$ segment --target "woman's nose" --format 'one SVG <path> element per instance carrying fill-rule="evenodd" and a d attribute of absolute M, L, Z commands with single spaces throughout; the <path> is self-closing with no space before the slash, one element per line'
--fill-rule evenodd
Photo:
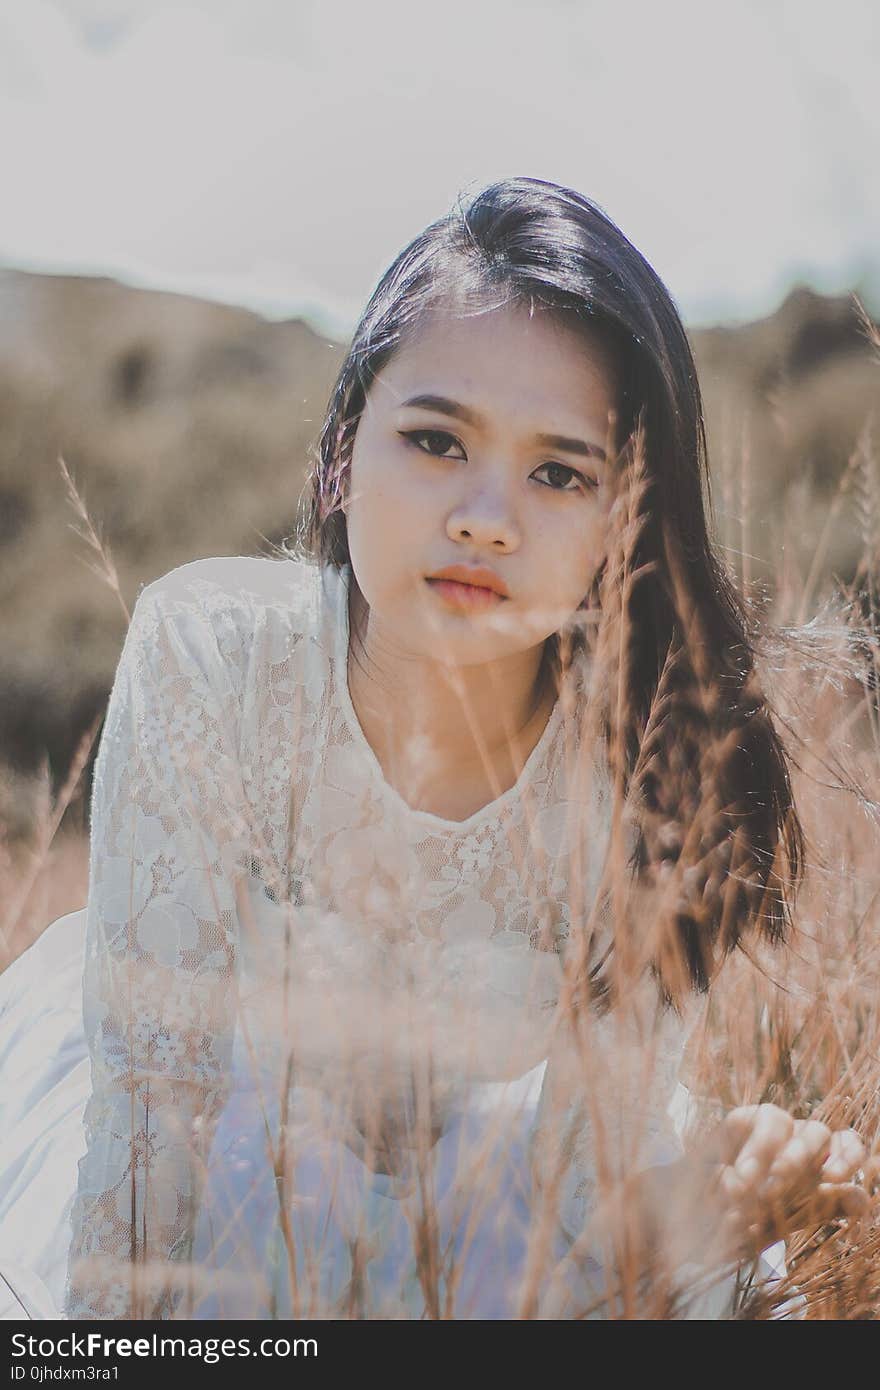
<path fill-rule="evenodd" d="M 451 539 L 468 539 L 478 544 L 513 548 L 519 541 L 519 527 L 510 504 L 500 491 L 490 495 L 484 492 L 455 507 L 448 518 L 447 531 Z"/>

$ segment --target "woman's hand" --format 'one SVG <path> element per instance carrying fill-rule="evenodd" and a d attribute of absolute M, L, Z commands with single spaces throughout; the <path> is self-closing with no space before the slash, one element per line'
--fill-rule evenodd
<path fill-rule="evenodd" d="M 820 1122 L 796 1120 L 773 1104 L 737 1107 L 704 1139 L 695 1143 L 680 1159 L 643 1170 L 603 1191 L 581 1237 L 572 1246 L 573 1255 L 601 1250 L 622 1284 L 632 1292 L 632 1271 L 653 1271 L 647 1286 L 646 1316 L 656 1316 L 669 1288 L 693 1286 L 696 1270 L 713 1270 L 756 1258 L 768 1246 L 800 1229 L 820 1226 L 839 1217 L 857 1221 L 868 1209 L 870 1196 L 857 1180 L 866 1161 L 864 1145 L 853 1129 L 834 1131 Z"/>
<path fill-rule="evenodd" d="M 865 1160 L 865 1148 L 854 1129 L 834 1131 L 820 1121 L 796 1120 L 774 1104 L 743 1106 L 731 1111 L 716 1131 L 711 1144 L 717 1164 L 717 1190 L 723 1208 L 721 1240 L 739 1257 L 756 1255 L 769 1244 L 803 1228 L 821 1225 L 838 1218 L 859 1219 L 869 1206 L 869 1195 L 855 1180 Z"/>

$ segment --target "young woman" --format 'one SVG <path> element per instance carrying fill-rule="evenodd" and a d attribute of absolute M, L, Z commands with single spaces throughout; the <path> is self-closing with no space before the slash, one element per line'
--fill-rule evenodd
<path fill-rule="evenodd" d="M 84 930 L 84 1030 L 92 1069 L 87 1104 L 80 1048 L 64 1114 L 42 1128 L 46 1170 L 69 1199 L 54 1228 L 70 1219 L 68 1317 L 547 1316 L 725 1312 L 733 1267 L 801 1219 L 859 1211 L 859 1140 L 765 1106 L 733 1112 L 697 1157 L 683 1152 L 673 1120 L 678 1066 L 704 992 L 726 955 L 750 929 L 781 939 L 802 867 L 802 834 L 741 603 L 711 546 L 704 507 L 705 440 L 695 365 L 673 301 L 644 258 L 596 205 L 571 190 L 528 178 L 496 183 L 418 235 L 385 273 L 366 307 L 329 402 L 298 553 L 195 561 L 141 592 L 121 657 L 95 767 L 88 908 L 56 923 L 6 976 L 7 1035 L 23 1045 L 11 992 L 61 949 L 76 975 Z M 6 1258 L 60 1296 L 57 1261 L 49 1272 L 23 1238 Z M 15 1222 L 38 1191 L 21 1183 L 14 1142 Z M 39 985 L 57 1002 L 65 976 Z"/>

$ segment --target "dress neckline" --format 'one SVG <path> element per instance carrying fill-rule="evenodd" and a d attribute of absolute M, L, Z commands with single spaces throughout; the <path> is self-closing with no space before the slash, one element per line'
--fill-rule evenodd
<path fill-rule="evenodd" d="M 331 610 L 334 621 L 333 646 L 334 656 L 332 678 L 336 698 L 349 732 L 384 795 L 408 817 L 445 832 L 469 833 L 484 823 L 498 819 L 512 802 L 520 798 L 531 781 L 555 734 L 562 717 L 564 700 L 558 695 L 541 735 L 525 762 L 517 779 L 511 787 L 463 820 L 454 820 L 412 807 L 387 780 L 376 755 L 365 735 L 353 705 L 348 683 L 348 662 L 350 638 L 349 601 L 351 566 L 347 561 L 340 569 L 330 565 L 325 566 L 325 575 L 329 573 L 333 581 Z"/>

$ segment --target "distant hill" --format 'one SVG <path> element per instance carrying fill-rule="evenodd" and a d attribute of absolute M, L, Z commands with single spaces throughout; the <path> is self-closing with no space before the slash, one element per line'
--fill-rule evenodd
<path fill-rule="evenodd" d="M 829 503 L 860 437 L 874 453 L 874 493 L 880 509 L 880 463 L 877 428 L 880 403 L 880 354 L 870 342 L 852 297 L 830 298 L 800 287 L 792 292 L 772 316 L 738 327 L 705 328 L 691 334 L 705 403 L 718 537 L 733 551 L 748 550 L 747 571 L 774 584 L 784 563 L 794 584 L 808 570 L 828 514 Z M 851 580 L 865 545 L 880 548 L 880 510 L 875 517 L 874 537 L 864 535 L 864 509 L 855 508 L 844 502 L 830 534 L 820 574 Z M 742 559 L 729 553 L 731 566 L 741 573 Z M 747 532 L 742 529 L 742 516 L 748 515 Z"/>
<path fill-rule="evenodd" d="M 107 699 L 124 633 L 124 615 L 113 594 L 87 567 L 96 559 L 79 538 L 57 460 L 62 454 L 102 537 L 109 543 L 129 610 L 141 584 L 190 559 L 212 554 L 259 553 L 293 531 L 310 445 L 315 441 L 343 350 L 298 321 L 270 322 L 251 312 L 177 295 L 133 289 L 106 279 L 43 276 L 0 270 L 0 608 L 4 634 L 0 664 L 0 759 L 28 774 L 46 749 L 56 775 L 66 766 L 78 736 Z"/>
<path fill-rule="evenodd" d="M 0 666 L 0 760 L 28 776 L 47 750 L 56 781 L 63 775 L 78 736 L 106 701 L 121 646 L 125 620 L 112 594 L 87 567 L 94 559 L 79 537 L 56 459 L 63 454 L 101 535 L 109 542 L 129 608 L 141 584 L 192 558 L 213 554 L 258 553 L 292 532 L 307 465 L 343 350 L 300 321 L 270 322 L 253 313 L 178 295 L 129 288 L 108 279 L 45 276 L 0 270 L 0 605 L 4 636 Z M 783 522 L 789 526 L 785 560 L 797 573 L 809 564 L 833 491 L 859 432 L 880 401 L 880 366 L 867 344 L 850 299 L 827 299 L 803 289 L 793 292 L 774 315 L 743 327 L 696 329 L 692 336 L 706 402 L 719 540 L 738 574 L 737 550 L 749 550 L 749 573 L 772 581 L 781 553 Z M 843 511 L 823 568 L 850 577 L 863 544 L 853 516 Z M 749 528 L 742 533 L 741 457 L 748 449 Z M 27 821 L 26 802 L 14 797 L 7 817 Z"/>

